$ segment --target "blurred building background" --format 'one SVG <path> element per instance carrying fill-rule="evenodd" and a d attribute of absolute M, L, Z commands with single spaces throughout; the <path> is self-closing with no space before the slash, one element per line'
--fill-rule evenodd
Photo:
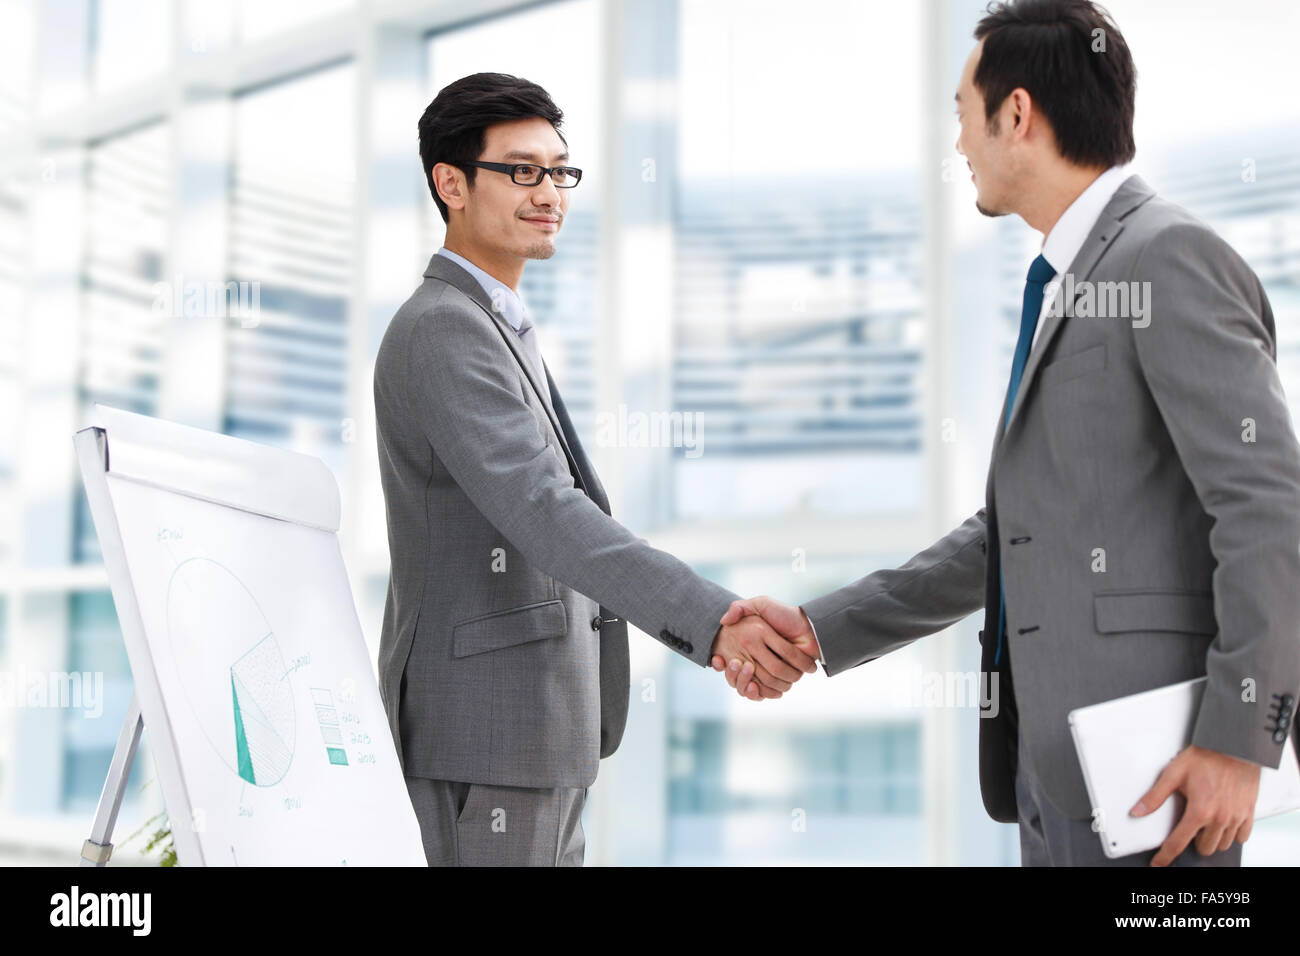
<path fill-rule="evenodd" d="M 736 592 L 803 600 L 912 555 L 981 507 L 989 448 L 1010 364 L 1024 273 L 1040 239 L 1018 219 L 985 220 L 976 213 L 950 103 L 982 4 L 973 0 L 809 0 L 796 9 L 768 0 L 466 0 L 0 0 L 0 671 L 102 673 L 102 714 L 8 702 L 0 711 L 0 861 L 69 862 L 78 856 L 131 693 L 132 680 L 70 442 L 97 401 L 317 455 L 331 466 L 344 494 L 343 548 L 366 637 L 376 652 L 389 564 L 373 427 L 372 358 L 391 315 L 417 284 L 444 231 L 419 167 L 415 121 L 442 85 L 473 71 L 508 71 L 543 84 L 564 111 L 572 161 L 586 171 L 552 259 L 527 266 L 522 294 L 538 318 L 545 353 L 623 522 Z M 719 679 L 633 634 L 633 699 L 624 745 L 602 768 L 587 809 L 588 864 L 833 863 L 1017 865 L 1017 831 L 985 817 L 977 785 L 977 616 L 837 680 L 809 676 L 781 702 L 743 703 Z M 1137 173 L 1219 229 L 1263 278 L 1276 313 L 1283 380 L 1294 409 L 1300 390 L 1300 105 L 1275 71 L 1290 59 L 1300 13 L 1288 0 L 1238 0 L 1230 15 L 1205 0 L 1115 0 L 1109 5 L 1139 64 Z M 621 413 L 698 415 L 690 442 L 655 446 L 597 427 Z M 1300 861 L 1300 819 L 1295 815 L 1259 824 L 1244 856 L 1257 865 Z M 160 808 L 147 732 L 116 833 L 119 843 Z M 189 304 L 187 282 L 223 290 L 217 298 Z M 224 292 L 227 283 L 246 283 L 254 298 Z"/>

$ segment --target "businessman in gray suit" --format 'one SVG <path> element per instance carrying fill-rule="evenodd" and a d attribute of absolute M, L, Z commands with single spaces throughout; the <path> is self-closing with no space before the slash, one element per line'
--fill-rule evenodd
<path fill-rule="evenodd" d="M 1132 158 L 1135 72 L 1125 40 L 1109 17 L 1086 0 L 1024 0 L 994 6 L 979 23 L 956 97 L 961 130 L 957 148 L 967 158 L 984 215 L 1018 214 L 1045 238 L 1024 286 L 1021 328 L 988 471 L 985 507 L 899 569 L 879 571 L 797 608 L 764 597 L 733 605 L 724 622 L 757 612 L 837 675 L 985 609 L 981 666 L 997 696 L 980 722 L 980 781 L 985 808 L 995 821 L 1018 822 L 1023 865 L 1236 865 L 1251 828 L 1261 767 L 1279 767 L 1300 688 L 1300 454 L 1277 372 L 1274 318 L 1262 286 L 1248 265 L 1212 230 L 1123 168 Z M 1188 802 L 1175 828 L 1160 849 L 1109 861 L 1103 854 L 1066 718 L 1073 708 L 1203 676 L 1209 677 L 1189 746 L 1172 761 L 1131 812 L 1148 814 L 1179 790 Z M 733 659 L 727 681 L 747 689 L 750 665 Z"/>
<path fill-rule="evenodd" d="M 748 693 L 755 700 L 780 697 L 815 662 L 756 616 L 720 628 L 719 620 L 737 595 L 699 576 L 671 555 L 653 548 L 611 518 L 608 500 L 540 353 L 533 321 L 517 292 L 526 260 L 550 258 L 581 171 L 571 165 L 560 127 L 563 116 L 542 87 L 512 76 L 486 73 L 464 77 L 441 90 L 419 120 L 421 166 L 447 229 L 444 247 L 432 256 L 422 282 L 393 318 L 377 351 L 374 384 L 378 447 L 392 567 L 379 651 L 380 688 L 430 865 L 581 865 L 585 843 L 580 817 L 600 759 L 614 753 L 623 733 L 629 698 L 628 621 L 701 667 L 718 653 L 750 662 L 761 682 Z"/>

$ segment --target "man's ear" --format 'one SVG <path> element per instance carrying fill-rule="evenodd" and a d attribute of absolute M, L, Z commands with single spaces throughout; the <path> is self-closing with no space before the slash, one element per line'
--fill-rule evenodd
<path fill-rule="evenodd" d="M 1033 111 L 1033 102 L 1027 91 L 1022 88 L 1017 88 L 1010 93 L 1007 100 L 1011 107 L 1011 128 L 1013 132 L 1023 134 L 1027 123 Z"/>
<path fill-rule="evenodd" d="M 447 163 L 437 163 L 432 169 L 432 176 L 440 197 L 449 209 L 462 210 L 465 205 L 464 188 L 465 184 L 462 171 Z"/>

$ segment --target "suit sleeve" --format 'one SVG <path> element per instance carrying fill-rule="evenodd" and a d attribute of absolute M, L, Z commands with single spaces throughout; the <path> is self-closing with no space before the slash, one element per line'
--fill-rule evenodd
<path fill-rule="evenodd" d="M 545 438 L 519 389 L 515 360 L 490 318 L 478 308 L 458 308 L 445 291 L 429 310 L 413 323 L 408 350 L 408 412 L 448 471 L 476 507 L 536 568 L 617 612 L 629 622 L 700 665 L 707 666 L 720 619 L 737 595 L 703 578 L 674 556 L 650 546 L 600 509 L 575 484 L 561 450 Z"/>
<path fill-rule="evenodd" d="M 914 640 L 942 630 L 985 606 L 986 534 L 985 509 L 981 509 L 955 529 L 897 569 L 878 570 L 854 582 L 802 605 L 816 634 L 828 675 L 832 676 L 910 644 Z"/>
<path fill-rule="evenodd" d="M 1211 582 L 1218 630 L 1206 654 L 1207 687 L 1194 726 L 1192 744 L 1274 768 L 1279 765 L 1283 741 L 1268 714 L 1276 701 L 1300 688 L 1300 453 L 1276 367 L 1273 319 L 1264 292 L 1252 271 L 1223 240 L 1198 222 L 1167 227 L 1152 238 L 1135 261 L 1134 280 L 1150 282 L 1150 310 L 1145 325 L 1132 328 L 1137 356 L 1147 383 L 1185 471 L 1206 513 L 1214 520 L 1208 541 L 1216 563 Z"/>

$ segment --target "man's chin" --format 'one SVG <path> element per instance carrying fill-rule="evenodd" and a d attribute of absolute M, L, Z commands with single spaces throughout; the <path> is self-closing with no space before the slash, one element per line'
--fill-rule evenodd
<path fill-rule="evenodd" d="M 984 216 L 992 218 L 996 218 L 1008 215 L 1007 211 L 1000 211 L 984 206 L 977 198 L 975 205 L 978 211 Z"/>
<path fill-rule="evenodd" d="M 553 241 L 543 241 L 535 242 L 529 245 L 524 252 L 524 257 L 528 259 L 544 260 L 552 257 L 555 253 L 555 246 Z"/>

